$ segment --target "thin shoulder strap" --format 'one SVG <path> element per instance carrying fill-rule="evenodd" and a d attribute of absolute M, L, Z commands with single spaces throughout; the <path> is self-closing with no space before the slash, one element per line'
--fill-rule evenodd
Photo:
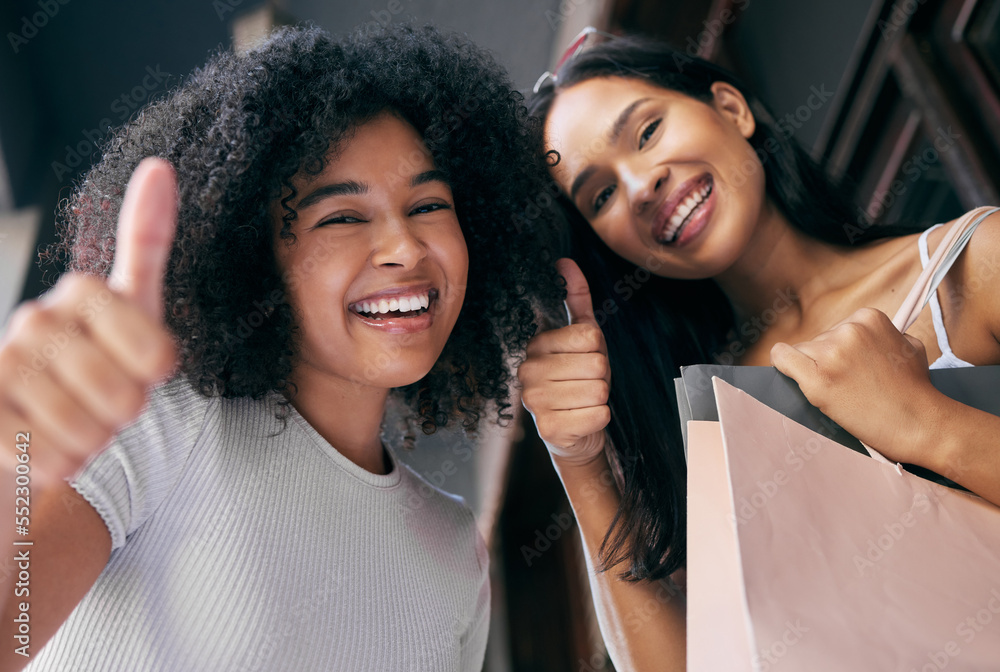
<path fill-rule="evenodd" d="M 990 214 L 1000 211 L 1000 207 L 980 207 L 967 213 L 956 222 L 947 233 L 926 265 L 892 321 L 900 332 L 904 332 L 911 326 L 923 308 L 934 294 L 938 286 L 963 250 L 977 227 Z M 888 464 L 893 464 L 878 452 L 862 442 L 862 444 L 875 460 Z"/>
<path fill-rule="evenodd" d="M 989 215 L 1000 210 L 998 207 L 980 207 L 967 213 L 956 222 L 946 234 L 920 275 L 893 319 L 893 323 L 901 332 L 905 332 L 913 323 L 965 247 L 978 225 Z"/>

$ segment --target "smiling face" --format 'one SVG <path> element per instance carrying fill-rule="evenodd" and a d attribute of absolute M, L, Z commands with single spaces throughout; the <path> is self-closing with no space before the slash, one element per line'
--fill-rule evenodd
<path fill-rule="evenodd" d="M 552 170 L 556 180 L 605 243 L 623 258 L 665 277 L 694 279 L 718 276 L 740 258 L 766 205 L 763 167 L 748 140 L 756 126 L 746 101 L 736 88 L 720 81 L 712 85 L 714 99 L 709 104 L 636 78 L 600 77 L 587 80 L 560 92 L 552 105 L 545 127 L 547 147 L 560 153 L 561 160 Z"/>
<path fill-rule="evenodd" d="M 290 203 L 298 215 L 291 228 L 296 241 L 289 243 L 279 237 L 281 208 L 274 208 L 276 258 L 288 288 L 288 298 L 298 326 L 299 355 L 292 379 L 304 376 L 386 389 L 410 384 L 424 377 L 438 359 L 456 322 L 464 299 L 468 268 L 468 251 L 454 208 L 452 192 L 414 128 L 396 116 L 386 113 L 358 127 L 342 144 L 321 174 L 292 180 L 298 194 Z"/>

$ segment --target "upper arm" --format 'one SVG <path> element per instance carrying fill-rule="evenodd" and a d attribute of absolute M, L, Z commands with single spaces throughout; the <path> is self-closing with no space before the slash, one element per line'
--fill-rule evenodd
<path fill-rule="evenodd" d="M 962 265 L 956 264 L 958 274 L 956 292 L 968 303 L 961 311 L 963 315 L 959 324 L 970 324 L 989 333 L 993 349 L 992 358 L 987 352 L 985 358 L 1000 363 L 1000 211 L 983 220 L 970 240 L 964 254 L 959 259 Z"/>
<path fill-rule="evenodd" d="M 0 670 L 19 669 L 37 655 L 43 646 L 55 633 L 94 584 L 108 562 L 111 551 L 111 536 L 103 520 L 93 507 L 66 482 L 32 494 L 30 502 L 30 536 L 24 538 L 33 542 L 32 546 L 12 546 L 4 553 L 5 557 L 0 563 L 2 618 L 2 638 L 7 644 L 0 655 Z M 21 646 L 14 637 L 24 627 L 13 620 L 23 611 L 26 607 L 30 658 L 18 655 L 14 648 Z M 5 488 L 4 500 L 13 504 L 13 488 Z M 16 539 L 12 525 L 4 525 L 10 530 L 9 539 Z"/>

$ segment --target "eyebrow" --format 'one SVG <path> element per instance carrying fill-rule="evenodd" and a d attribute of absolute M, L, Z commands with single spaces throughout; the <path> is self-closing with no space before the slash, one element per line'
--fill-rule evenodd
<path fill-rule="evenodd" d="M 306 209 L 327 198 L 346 195 L 360 195 L 368 192 L 369 188 L 366 184 L 360 183 L 356 181 L 350 180 L 345 182 L 323 185 L 312 191 L 298 202 L 295 207 L 298 209 Z"/>
<path fill-rule="evenodd" d="M 617 144 L 624 129 L 635 110 L 641 105 L 651 99 L 647 97 L 638 99 L 622 110 L 612 125 L 609 135 L 609 144 Z M 578 174 L 571 185 L 570 194 L 570 198 L 575 201 L 577 193 L 584 184 L 597 170 L 595 166 L 589 166 Z"/>
<path fill-rule="evenodd" d="M 432 182 L 440 182 L 450 186 L 450 182 L 444 172 L 434 169 L 419 174 L 411 178 L 410 184 L 411 188 Z"/>
<path fill-rule="evenodd" d="M 369 192 L 369 186 L 365 183 L 349 180 L 344 182 L 322 185 L 303 197 L 296 205 L 296 209 L 306 209 L 325 199 L 338 196 L 353 195 L 361 195 Z M 411 188 L 432 182 L 441 182 L 445 184 L 450 184 L 441 170 L 429 170 L 412 177 L 410 183 Z"/>

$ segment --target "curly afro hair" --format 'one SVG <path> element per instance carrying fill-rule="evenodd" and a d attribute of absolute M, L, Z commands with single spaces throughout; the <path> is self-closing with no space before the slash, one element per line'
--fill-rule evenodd
<path fill-rule="evenodd" d="M 260 47 L 246 54 L 220 53 L 164 98 L 149 105 L 107 140 L 102 157 L 60 207 L 60 239 L 51 252 L 72 271 L 107 276 L 113 261 L 117 219 L 126 184 L 141 158 L 157 155 L 173 163 L 179 183 L 179 225 L 165 277 L 165 319 L 180 347 L 180 373 L 204 395 L 260 398 L 272 391 L 294 396 L 290 378 L 296 358 L 296 326 L 275 261 L 272 206 L 279 198 L 284 211 L 281 237 L 289 240 L 296 213 L 288 204 L 296 195 L 289 181 L 301 171 L 317 175 L 353 128 L 389 110 L 415 127 L 452 187 L 458 217 L 469 249 L 470 265 L 465 305 L 437 364 L 423 379 L 398 391 L 426 434 L 459 418 L 466 429 L 475 429 L 488 403 L 495 402 L 501 421 L 510 419 L 511 362 L 518 359 L 535 330 L 536 311 L 552 314 L 565 294 L 549 251 L 554 210 L 551 183 L 547 176 L 540 125 L 528 117 L 523 102 L 494 58 L 465 39 L 426 28 L 399 26 L 337 40 L 315 27 L 281 28 Z"/>

